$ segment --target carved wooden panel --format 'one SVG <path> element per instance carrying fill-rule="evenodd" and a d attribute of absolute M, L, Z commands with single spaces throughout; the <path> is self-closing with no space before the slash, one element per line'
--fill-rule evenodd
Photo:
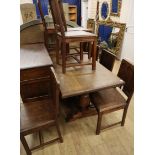
<path fill-rule="evenodd" d="M 26 23 L 33 20 L 37 19 L 36 10 L 36 8 L 34 4 L 30 3 L 23 3 L 25 4 L 21 4 L 20 7 L 21 12 L 23 21 L 23 23 Z"/>

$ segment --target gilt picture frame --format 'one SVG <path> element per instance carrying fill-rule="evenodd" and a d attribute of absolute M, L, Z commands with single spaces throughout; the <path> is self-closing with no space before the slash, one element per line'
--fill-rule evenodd
<path fill-rule="evenodd" d="M 120 54 L 122 46 L 124 35 L 126 27 L 126 24 L 124 23 L 115 22 L 109 19 L 110 20 L 106 21 L 101 20 L 103 21 L 98 21 L 97 26 L 98 28 L 100 24 L 101 25 L 102 25 L 118 28 L 119 30 L 119 32 L 117 34 L 117 43 L 115 48 L 111 49 L 109 49 L 111 53 L 112 52 L 114 55 L 118 56 Z"/>
<path fill-rule="evenodd" d="M 111 0 L 110 5 L 110 16 L 113 16 L 120 17 L 121 9 L 122 4 L 122 0 Z"/>

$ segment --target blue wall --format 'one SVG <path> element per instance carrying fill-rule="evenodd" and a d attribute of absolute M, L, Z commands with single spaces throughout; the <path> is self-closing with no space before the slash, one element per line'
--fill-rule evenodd
<path fill-rule="evenodd" d="M 77 7 L 77 21 L 78 25 L 81 25 L 81 0 L 61 0 L 65 3 L 69 3 L 71 5 L 76 5 Z M 47 15 L 48 13 L 48 7 L 49 1 L 47 0 L 41 0 L 42 10 L 44 15 Z M 37 18 L 40 18 L 40 15 L 39 10 L 37 4 L 37 0 L 33 0 L 33 2 L 36 6 L 37 16 Z"/>
<path fill-rule="evenodd" d="M 44 15 L 48 15 L 48 3 L 49 5 L 48 0 L 41 0 L 42 10 Z M 33 0 L 33 2 L 36 6 L 37 18 L 41 18 L 40 17 L 39 9 L 37 4 L 37 0 Z"/>

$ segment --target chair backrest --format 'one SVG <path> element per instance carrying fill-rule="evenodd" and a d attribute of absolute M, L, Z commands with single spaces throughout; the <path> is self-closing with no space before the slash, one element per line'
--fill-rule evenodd
<path fill-rule="evenodd" d="M 47 28 L 44 16 L 42 9 L 41 0 L 37 0 L 37 3 L 39 10 L 42 21 L 43 25 L 45 29 L 46 31 L 47 29 Z"/>
<path fill-rule="evenodd" d="M 65 31 L 67 31 L 67 26 L 66 21 L 65 14 L 63 6 L 62 0 L 58 0 L 58 3 L 60 11 L 63 24 L 65 28 Z"/>
<path fill-rule="evenodd" d="M 26 23 L 33 20 L 37 19 L 36 8 L 34 4 L 30 3 L 23 3 L 25 4 L 20 4 L 20 8 L 23 21 L 23 23 Z"/>
<path fill-rule="evenodd" d="M 117 75 L 126 82 L 125 83 L 125 84 L 122 90 L 127 96 L 128 98 L 127 102 L 130 102 L 130 100 L 133 94 L 134 90 L 134 65 L 127 61 L 128 60 L 123 59 L 122 61 Z"/>
<path fill-rule="evenodd" d="M 60 8 L 58 0 L 49 0 L 49 3 L 51 11 L 53 18 L 54 24 L 56 31 L 61 33 L 62 36 L 64 36 L 64 31 L 65 33 L 66 29 L 63 22 L 62 17 L 62 11 L 61 13 Z"/>
<path fill-rule="evenodd" d="M 60 84 L 58 79 L 57 78 L 55 71 L 53 67 L 51 67 L 51 77 L 50 75 L 51 79 L 51 97 L 53 101 L 56 105 L 56 113 L 60 112 L 59 111 L 59 102 L 60 88 Z"/>
<path fill-rule="evenodd" d="M 101 64 L 107 68 L 108 70 L 112 71 L 114 65 L 115 59 L 115 55 L 109 52 L 108 50 L 104 49 L 103 49 L 100 56 L 99 60 L 100 64 Z"/>
<path fill-rule="evenodd" d="M 36 83 L 29 85 L 25 85 L 25 83 L 21 84 L 21 88 L 22 90 L 23 89 L 22 91 L 21 89 L 21 100 L 22 99 L 24 104 L 27 103 L 35 101 L 39 101 L 45 99 L 50 99 L 52 100 L 51 104 L 53 104 L 50 106 L 56 105 L 53 107 L 57 108 L 55 110 L 57 114 L 59 111 L 59 100 L 60 90 L 60 86 L 59 82 L 57 78 L 54 70 L 53 67 L 51 67 L 50 74 L 49 78 L 45 80 L 38 83 L 38 85 L 36 85 L 38 89 L 42 89 L 39 87 L 44 87 L 43 90 L 45 92 L 49 91 L 47 95 L 46 93 L 44 98 L 40 98 L 36 96 L 35 97 L 34 99 L 29 98 L 29 96 L 34 95 L 34 93 L 39 93 L 37 92 L 32 92 L 30 91 L 30 93 L 25 95 L 24 93 L 25 93 L 23 88 L 24 85 L 24 89 L 26 87 L 30 90 L 32 90 L 31 87 L 32 85 L 32 88 L 36 86 L 35 85 Z M 28 99 L 26 98 L 27 96 L 28 98 Z"/>

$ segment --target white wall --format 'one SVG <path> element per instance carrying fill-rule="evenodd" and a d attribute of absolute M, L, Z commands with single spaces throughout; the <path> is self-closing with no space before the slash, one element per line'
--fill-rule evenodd
<path fill-rule="evenodd" d="M 122 48 L 121 57 L 119 58 L 125 58 L 129 59 L 133 64 L 134 62 L 134 1 L 132 0 L 127 0 L 125 1 L 121 1 L 123 2 L 122 5 L 122 14 L 120 18 L 121 21 L 126 23 L 127 31 L 128 32 L 125 32 L 123 45 Z"/>
<path fill-rule="evenodd" d="M 87 27 L 88 13 L 88 1 L 84 0 L 82 0 L 81 3 L 81 15 L 82 17 L 81 26 L 86 28 Z"/>

